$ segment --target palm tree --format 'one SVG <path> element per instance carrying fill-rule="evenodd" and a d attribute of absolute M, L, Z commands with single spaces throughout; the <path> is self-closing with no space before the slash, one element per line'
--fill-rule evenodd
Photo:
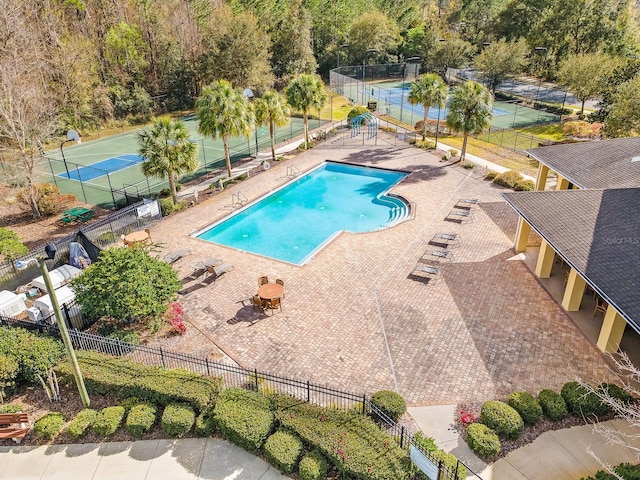
<path fill-rule="evenodd" d="M 198 165 L 198 144 L 190 139 L 190 134 L 184 123 L 180 120 L 173 119 L 167 116 L 152 119 L 152 125 L 138 133 L 137 138 L 139 146 L 139 154 L 145 159 L 141 165 L 142 173 L 146 176 L 161 178 L 168 177 L 169 185 L 174 203 L 177 203 L 176 177 L 184 173 L 194 172 Z"/>
<path fill-rule="evenodd" d="M 460 160 L 463 161 L 465 157 L 468 135 L 471 133 L 480 133 L 490 125 L 492 117 L 492 110 L 493 98 L 489 90 L 477 83 L 472 81 L 468 81 L 455 87 L 451 95 L 448 105 L 448 113 L 446 117 L 446 123 L 454 131 L 462 132 L 464 136 Z"/>
<path fill-rule="evenodd" d="M 289 104 L 295 109 L 303 113 L 305 148 L 308 148 L 308 114 L 313 107 L 319 109 L 323 107 L 326 101 L 326 96 L 323 83 L 319 76 L 311 74 L 302 74 L 291 81 L 285 92 Z"/>
<path fill-rule="evenodd" d="M 254 107 L 257 125 L 269 125 L 271 144 L 272 160 L 276 161 L 275 150 L 275 126 L 283 127 L 289 123 L 291 111 L 289 106 L 281 95 L 274 91 L 267 91 L 262 97 L 255 100 Z"/>
<path fill-rule="evenodd" d="M 408 96 L 408 101 L 412 104 L 423 104 L 424 113 L 422 131 L 422 140 L 424 141 L 426 136 L 428 115 L 431 106 L 436 106 L 440 109 L 445 108 L 448 91 L 448 87 L 439 75 L 435 73 L 428 73 L 420 76 L 411 84 Z"/>
<path fill-rule="evenodd" d="M 252 109 L 241 92 L 233 88 L 231 83 L 226 80 L 219 80 L 204 88 L 196 103 L 196 115 L 199 121 L 198 131 L 202 134 L 210 137 L 214 140 L 222 136 L 228 177 L 231 177 L 231 165 L 229 147 L 229 136 L 249 136 L 252 130 L 255 118 Z"/>

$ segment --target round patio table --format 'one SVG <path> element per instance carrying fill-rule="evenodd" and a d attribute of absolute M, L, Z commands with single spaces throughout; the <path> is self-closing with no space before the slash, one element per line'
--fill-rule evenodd
<path fill-rule="evenodd" d="M 274 283 L 268 283 L 259 287 L 258 292 L 259 297 L 265 300 L 272 300 L 276 298 L 282 297 L 284 291 L 284 287 L 282 285 Z"/>
<path fill-rule="evenodd" d="M 133 232 L 125 236 L 124 241 L 128 244 L 132 244 L 139 243 L 147 241 L 150 237 L 148 232 L 147 232 L 145 230 Z"/>

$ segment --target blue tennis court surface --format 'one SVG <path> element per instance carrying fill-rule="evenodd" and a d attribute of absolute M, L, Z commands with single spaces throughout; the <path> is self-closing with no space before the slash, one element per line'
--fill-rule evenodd
<path fill-rule="evenodd" d="M 129 167 L 144 161 L 143 157 L 137 154 L 125 154 L 117 157 L 113 157 L 90 165 L 74 169 L 68 172 L 59 173 L 59 177 L 67 178 L 79 181 L 88 181 Z"/>
<path fill-rule="evenodd" d="M 409 90 L 409 86 L 404 88 L 404 95 L 401 87 L 393 87 L 388 89 L 378 89 L 378 92 L 375 96 L 379 102 L 385 102 L 397 106 L 401 106 L 405 109 L 411 111 L 415 114 L 423 116 L 424 112 L 422 105 L 410 105 L 407 98 Z M 438 117 L 442 120 L 448 115 L 448 109 L 445 107 L 442 111 L 438 112 L 438 108 L 430 107 L 428 117 L 430 119 L 437 119 Z M 494 116 L 506 115 L 512 113 L 502 109 L 494 107 L 492 110 Z"/>

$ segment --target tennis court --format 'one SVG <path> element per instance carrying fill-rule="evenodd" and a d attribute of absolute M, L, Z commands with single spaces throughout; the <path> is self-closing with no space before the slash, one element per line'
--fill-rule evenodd
<path fill-rule="evenodd" d="M 142 173 L 140 164 L 143 160 L 138 153 L 137 133 L 139 129 L 130 132 L 64 147 L 64 159 L 58 149 L 47 151 L 42 165 L 45 176 L 44 181 L 55 183 L 62 192 L 75 194 L 79 199 L 87 203 L 111 208 L 117 202 L 124 191 L 131 195 L 145 195 L 169 187 L 166 179 L 147 178 Z M 209 172 L 224 168 L 225 163 L 222 139 L 213 140 L 198 133 L 198 122 L 193 114 L 183 118 L 193 141 L 198 143 L 199 166 L 196 172 L 182 177 L 181 181 L 185 182 Z M 229 144 L 232 164 L 255 153 L 257 144 L 259 150 L 264 151 L 270 149 L 270 140 L 268 128 L 259 128 L 248 137 L 231 137 Z M 276 143 L 295 137 L 303 133 L 303 120 L 298 118 L 292 118 L 290 125 L 276 129 Z M 324 125 L 325 121 L 310 119 L 308 128 L 312 129 Z"/>
<path fill-rule="evenodd" d="M 404 82 L 404 89 L 402 88 L 403 82 L 399 81 L 368 83 L 362 89 L 362 81 L 347 77 L 348 81 L 339 85 L 338 92 L 347 97 L 355 103 L 360 103 L 364 105 L 371 101 L 376 101 L 378 112 L 391 116 L 408 124 L 413 125 L 424 117 L 424 111 L 422 105 L 411 105 L 407 98 L 411 82 Z M 551 123 L 559 121 L 558 115 L 527 107 L 511 102 L 504 102 L 494 101 L 492 126 L 498 128 L 518 128 L 545 123 Z M 444 120 L 447 114 L 447 109 L 430 108 L 428 118 Z"/>

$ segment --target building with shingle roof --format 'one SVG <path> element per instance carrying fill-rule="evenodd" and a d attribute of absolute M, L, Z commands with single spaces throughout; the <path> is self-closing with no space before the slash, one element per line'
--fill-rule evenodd
<path fill-rule="evenodd" d="M 519 215 L 515 246 L 517 252 L 525 251 L 531 230 L 542 239 L 534 273 L 540 278 L 549 278 L 554 263 L 558 258 L 571 268 L 565 277 L 566 285 L 561 305 L 568 311 L 579 311 L 586 289 L 591 289 L 602 304 L 605 313 L 597 344 L 605 352 L 616 352 L 627 324 L 640 334 L 640 138 L 625 138 L 536 148 L 526 152 L 539 161 L 538 176 L 534 192 L 504 193 L 503 197 Z M 550 171 L 557 173 L 556 190 L 544 190 Z"/>

